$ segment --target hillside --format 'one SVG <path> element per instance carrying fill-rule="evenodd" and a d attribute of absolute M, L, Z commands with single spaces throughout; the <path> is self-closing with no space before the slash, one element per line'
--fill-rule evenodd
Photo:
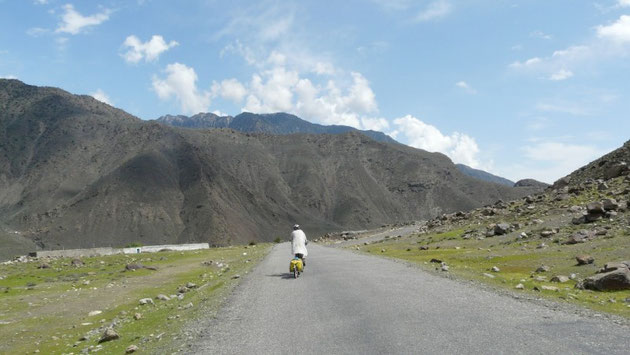
<path fill-rule="evenodd" d="M 622 147 L 577 170 L 540 193 L 507 203 L 503 202 L 464 213 L 446 214 L 415 225 L 405 234 L 401 228 L 387 239 L 361 238 L 345 241 L 343 245 L 380 255 L 408 260 L 428 269 L 435 269 L 439 273 L 484 283 L 511 293 L 517 292 L 519 298 L 548 298 L 630 318 L 630 212 L 628 205 L 630 194 L 630 170 L 627 164 L 630 159 L 630 142 L 626 142 Z M 531 181 L 521 181 L 522 185 L 537 184 Z"/>
<path fill-rule="evenodd" d="M 28 86 L 16 80 L 0 80 L 0 222 L 10 230 L 43 248 L 119 246 L 135 242 L 144 244 L 203 241 L 218 245 L 273 239 L 287 233 L 288 226 L 300 222 L 310 234 L 343 229 L 363 228 L 436 216 L 440 213 L 467 210 L 502 199 L 507 200 L 531 193 L 531 188 L 511 188 L 484 182 L 463 175 L 446 156 L 400 145 L 378 142 L 354 131 L 340 135 L 292 135 L 248 134 L 229 129 L 192 130 L 143 121 L 87 96 L 75 96 L 59 89 Z"/>

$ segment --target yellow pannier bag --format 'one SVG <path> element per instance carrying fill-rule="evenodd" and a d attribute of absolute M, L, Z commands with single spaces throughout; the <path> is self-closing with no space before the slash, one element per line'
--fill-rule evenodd
<path fill-rule="evenodd" d="M 297 258 L 298 259 L 292 259 L 290 263 L 290 272 L 293 272 L 296 267 L 299 272 L 302 272 L 303 270 L 303 264 L 301 259 Z"/>

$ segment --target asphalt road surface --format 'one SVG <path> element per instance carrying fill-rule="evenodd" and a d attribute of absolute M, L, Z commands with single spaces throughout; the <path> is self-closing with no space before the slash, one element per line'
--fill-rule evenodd
<path fill-rule="evenodd" d="M 501 295 L 466 284 L 436 276 L 398 262 L 333 248 L 310 245 L 305 273 L 296 280 L 288 272 L 291 248 L 287 242 L 275 246 L 268 257 L 247 276 L 215 319 L 207 320 L 201 339 L 185 352 L 212 354 L 522 354 L 630 354 L 630 328 L 599 318 L 589 318 Z"/>

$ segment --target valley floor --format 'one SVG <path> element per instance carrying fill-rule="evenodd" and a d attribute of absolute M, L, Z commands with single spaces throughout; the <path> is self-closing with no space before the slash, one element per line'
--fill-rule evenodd
<path fill-rule="evenodd" d="M 216 316 L 193 326 L 201 335 L 186 347 L 185 353 L 278 354 L 298 353 L 316 354 L 354 353 L 361 354 L 384 353 L 557 353 L 584 354 L 588 353 L 625 354 L 630 346 L 627 326 L 620 326 L 604 319 L 592 318 L 555 310 L 426 273 L 402 263 L 344 250 L 313 245 L 309 247 L 309 257 L 305 272 L 299 279 L 293 279 L 288 269 L 291 248 L 287 242 L 276 246 L 257 268 L 244 279 L 228 303 Z"/>

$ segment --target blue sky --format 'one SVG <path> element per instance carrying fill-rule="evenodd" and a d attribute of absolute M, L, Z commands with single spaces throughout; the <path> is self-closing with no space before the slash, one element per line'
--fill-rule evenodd
<path fill-rule="evenodd" d="M 515 180 L 531 177 L 549 183 L 630 140 L 630 0 L 565 1 L 438 0 L 258 1 L 108 1 L 0 0 L 0 77 L 19 79 L 29 84 L 59 87 L 76 94 L 88 94 L 147 120 L 166 114 L 190 114 L 209 112 L 235 115 L 241 112 L 290 112 L 315 123 L 351 125 L 358 128 L 381 130 L 405 144 L 446 154 L 453 160 Z"/>

